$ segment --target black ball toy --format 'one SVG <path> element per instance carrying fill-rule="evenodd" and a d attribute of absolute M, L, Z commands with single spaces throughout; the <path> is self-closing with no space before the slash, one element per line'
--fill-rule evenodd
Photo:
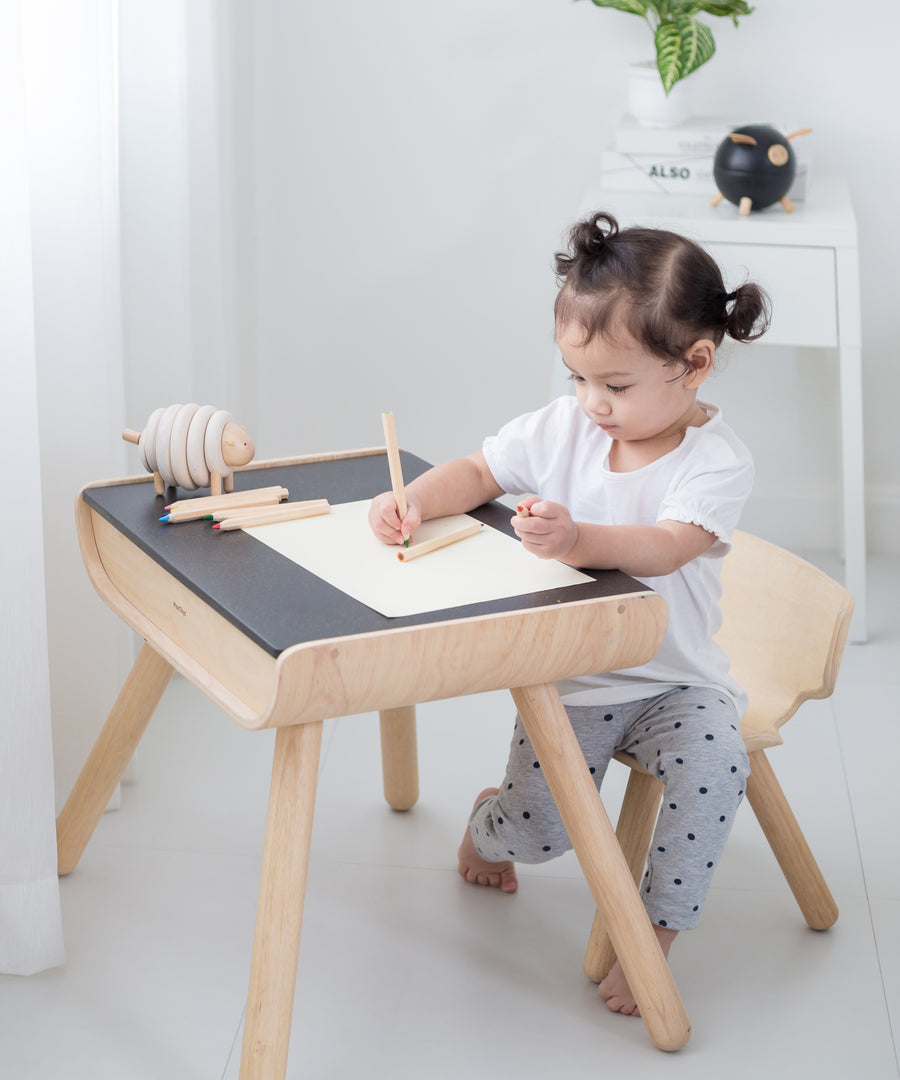
<path fill-rule="evenodd" d="M 730 133 L 718 147 L 713 164 L 713 174 L 719 193 L 710 201 L 714 207 L 724 198 L 738 206 L 740 215 L 745 216 L 752 210 L 760 210 L 779 202 L 790 213 L 794 208 L 787 195 L 796 176 L 796 157 L 788 142 L 797 136 L 808 133 L 811 129 L 804 129 L 785 136 L 769 125 L 747 125 Z"/>

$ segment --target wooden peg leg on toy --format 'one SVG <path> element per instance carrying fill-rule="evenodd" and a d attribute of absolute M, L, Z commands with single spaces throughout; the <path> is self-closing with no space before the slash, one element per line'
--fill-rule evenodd
<path fill-rule="evenodd" d="M 406 811 L 414 806 L 419 796 L 417 753 L 416 715 L 414 706 L 384 710 L 380 711 L 380 727 L 384 797 L 389 805 L 396 811 Z"/>
<path fill-rule="evenodd" d="M 597 905 L 608 928 L 609 934 L 651 1039 L 659 1049 L 670 1051 L 683 1047 L 690 1037 L 690 1025 L 670 970 L 638 894 L 627 865 L 554 684 L 515 688 L 511 693 Z"/>
<path fill-rule="evenodd" d="M 173 672 L 172 666 L 148 645 L 144 644 L 96 742 L 57 821 L 58 873 L 65 876 L 75 868 L 143 734 Z"/>
<path fill-rule="evenodd" d="M 631 770 L 616 830 L 616 838 L 622 850 L 636 886 L 640 883 L 647 857 L 663 788 L 662 783 L 649 773 Z M 615 963 L 616 955 L 606 929 L 605 922 L 599 910 L 595 915 L 584 960 L 584 971 L 587 977 L 598 984 L 603 980 Z"/>
<path fill-rule="evenodd" d="M 740 199 L 739 208 L 739 216 L 747 216 L 750 214 L 752 206 L 752 201 L 749 197 L 745 196 Z"/>
<path fill-rule="evenodd" d="M 789 213 L 794 211 L 794 205 L 787 195 L 784 195 L 779 201 L 783 208 Z"/>
<path fill-rule="evenodd" d="M 283 1080 L 286 1069 L 317 780 L 323 726 L 322 721 L 279 728 L 276 735 L 263 860 L 239 1080 Z"/>
<path fill-rule="evenodd" d="M 721 192 L 717 192 L 710 200 L 710 206 L 714 207 L 718 205 L 724 200 L 724 196 Z"/>

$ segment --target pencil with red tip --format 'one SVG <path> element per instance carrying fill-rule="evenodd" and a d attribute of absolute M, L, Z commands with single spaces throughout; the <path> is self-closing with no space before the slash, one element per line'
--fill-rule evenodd
<path fill-rule="evenodd" d="M 213 511 L 205 516 L 205 520 L 209 520 L 217 522 L 242 518 L 253 518 L 261 515 L 288 520 L 305 516 L 314 516 L 318 513 L 330 513 L 330 505 L 326 499 L 317 499 L 304 501 L 284 502 L 276 505 L 266 506 L 253 505 Z"/>
<path fill-rule="evenodd" d="M 330 513 L 330 506 L 327 500 L 317 500 L 304 503 L 284 504 L 279 507 L 258 507 L 258 514 L 244 513 L 224 519 L 213 524 L 212 528 L 224 532 L 301 519 Z"/>

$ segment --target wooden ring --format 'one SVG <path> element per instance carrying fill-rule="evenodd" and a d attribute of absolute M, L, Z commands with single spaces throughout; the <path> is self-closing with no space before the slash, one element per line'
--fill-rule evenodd
<path fill-rule="evenodd" d="M 204 443 L 206 431 L 209 421 L 217 410 L 215 406 L 205 405 L 200 407 L 194 415 L 187 433 L 187 463 L 193 481 L 197 487 L 205 487 L 210 485 L 211 479 L 209 469 L 206 463 L 204 448 Z"/>
<path fill-rule="evenodd" d="M 155 442 L 156 450 L 156 470 L 168 486 L 174 485 L 175 479 L 171 467 L 171 456 L 170 443 L 172 430 L 176 416 L 181 407 L 180 403 L 170 406 L 164 410 L 158 425 Z"/>
<path fill-rule="evenodd" d="M 207 425 L 204 441 L 204 453 L 206 464 L 211 474 L 215 473 L 223 477 L 230 475 L 232 468 L 225 462 L 222 451 L 222 442 L 225 426 L 233 419 L 230 413 L 224 410 L 218 410 L 213 414 Z"/>
<path fill-rule="evenodd" d="M 187 490 L 195 490 L 197 486 L 193 480 L 189 467 L 189 462 L 187 450 L 187 440 L 190 424 L 199 406 L 195 403 L 190 403 L 181 406 L 174 419 L 170 441 L 170 463 L 176 485 Z"/>
<path fill-rule="evenodd" d="M 141 435 L 139 443 L 139 453 L 142 465 L 147 471 L 152 473 L 156 471 L 156 436 L 159 421 L 165 408 L 157 408 L 150 416 Z"/>

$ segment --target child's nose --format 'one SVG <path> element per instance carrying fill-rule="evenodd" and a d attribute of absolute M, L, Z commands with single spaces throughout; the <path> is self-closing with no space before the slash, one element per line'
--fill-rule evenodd
<path fill-rule="evenodd" d="M 589 390 L 588 401 L 588 406 L 591 411 L 598 415 L 608 415 L 611 410 L 611 406 L 608 397 L 604 392 L 602 388 L 597 387 L 593 387 Z"/>

